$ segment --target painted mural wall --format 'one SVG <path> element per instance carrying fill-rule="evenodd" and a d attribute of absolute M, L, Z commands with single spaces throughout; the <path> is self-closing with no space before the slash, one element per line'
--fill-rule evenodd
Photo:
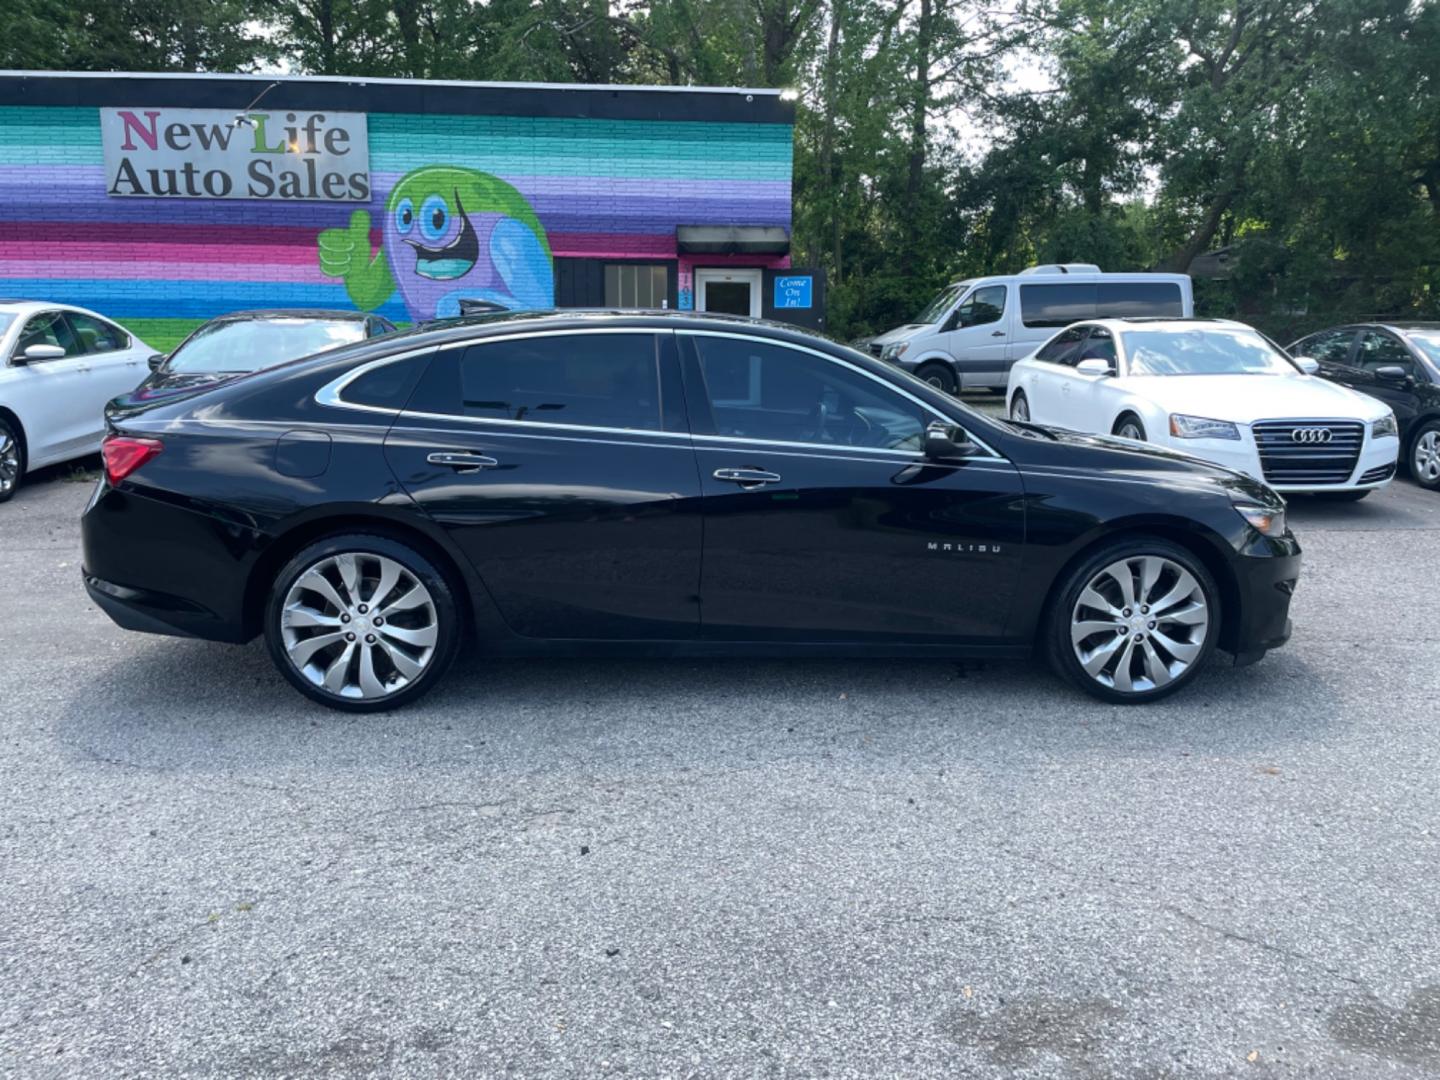
<path fill-rule="evenodd" d="M 45 299 L 88 306 L 129 326 L 146 341 L 167 348 L 205 318 L 248 307 L 358 307 L 402 323 L 458 313 L 461 298 L 506 307 L 546 307 L 554 303 L 553 258 L 675 259 L 677 225 L 790 225 L 792 130 L 784 124 L 369 113 L 370 202 L 288 202 L 239 199 L 112 197 L 106 191 L 98 108 L 0 106 L 0 296 Z M 680 260 L 682 305 L 692 266 Z"/>

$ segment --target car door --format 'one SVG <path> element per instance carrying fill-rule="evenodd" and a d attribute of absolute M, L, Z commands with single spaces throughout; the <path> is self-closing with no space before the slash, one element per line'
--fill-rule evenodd
<path fill-rule="evenodd" d="M 65 312 L 65 317 L 90 369 L 89 389 L 97 412 L 96 437 L 103 433 L 103 409 L 108 401 L 135 388 L 147 372 L 142 353 L 128 333 L 108 321 L 84 312 L 71 310 Z"/>
<path fill-rule="evenodd" d="M 1005 385 L 1009 364 L 1006 358 L 1009 336 L 1006 314 L 1007 287 L 1002 284 L 980 286 L 971 292 L 948 318 L 944 340 L 946 350 L 952 358 L 962 389 L 1000 387 Z"/>
<path fill-rule="evenodd" d="M 1079 378 L 1073 367 L 1078 362 L 1089 328 L 1082 325 L 1068 328 L 1045 345 L 1035 356 L 1035 392 L 1030 401 L 1031 417 L 1035 422 L 1059 427 L 1075 427 L 1074 394 Z"/>
<path fill-rule="evenodd" d="M 18 337 L 8 363 L 21 368 L 10 389 L 26 433 L 29 462 L 32 466 L 79 455 L 93 449 L 104 418 L 91 414 L 101 410 L 91 410 L 90 366 L 62 311 L 56 310 L 30 315 Z M 64 357 L 40 360 L 26 360 L 23 355 L 31 345 L 48 345 L 64 349 Z"/>
<path fill-rule="evenodd" d="M 1109 432 L 1119 409 L 1120 388 L 1117 349 L 1112 332 L 1107 327 L 1093 326 L 1078 349 L 1068 355 L 1066 369 L 1069 375 L 1064 396 L 1065 410 L 1069 418 L 1068 426 L 1080 431 Z M 1086 360 L 1103 360 L 1109 368 L 1109 375 L 1091 375 L 1080 372 L 1077 366 Z"/>
<path fill-rule="evenodd" d="M 1420 405 L 1417 389 L 1417 378 L 1425 377 L 1408 345 L 1388 331 L 1376 329 L 1361 332 L 1345 384 L 1387 403 L 1395 413 L 1400 428 L 1403 432 L 1417 415 Z M 1376 373 L 1383 368 L 1397 368 L 1404 372 L 1404 380 L 1383 378 Z"/>
<path fill-rule="evenodd" d="M 704 502 L 705 550 L 701 579 L 703 635 L 708 639 L 813 641 L 985 639 L 1002 633 L 1011 606 L 1024 538 L 1023 486 L 1010 463 L 985 449 L 960 464 L 929 463 L 920 453 L 926 425 L 942 415 L 874 373 L 815 349 L 737 332 L 685 331 L 678 334 Z"/>
<path fill-rule="evenodd" d="M 1310 357 L 1318 362 L 1320 376 L 1345 384 L 1354 374 L 1351 358 L 1358 331 L 1356 327 L 1346 327 L 1319 332 L 1293 343 L 1286 351 L 1293 357 Z"/>
<path fill-rule="evenodd" d="M 525 637 L 564 639 L 684 639 L 698 635 L 701 540 L 700 489 L 685 417 L 671 332 L 619 328 L 534 332 L 477 340 L 438 351 L 386 438 L 386 457 L 404 488 L 469 558 L 509 627 Z"/>

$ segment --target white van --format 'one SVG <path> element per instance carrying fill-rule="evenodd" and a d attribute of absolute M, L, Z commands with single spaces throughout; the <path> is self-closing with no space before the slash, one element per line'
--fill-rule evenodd
<path fill-rule="evenodd" d="M 949 392 L 973 389 L 1005 390 L 1010 366 L 1043 344 L 1059 329 L 1077 321 L 1099 318 L 1136 317 L 1188 318 L 1194 316 L 1191 280 L 1187 275 L 1152 273 L 1104 273 L 1093 264 L 1057 264 L 1033 267 L 1014 275 L 987 276 L 955 282 L 945 288 L 913 321 L 870 340 L 870 352 Z"/>

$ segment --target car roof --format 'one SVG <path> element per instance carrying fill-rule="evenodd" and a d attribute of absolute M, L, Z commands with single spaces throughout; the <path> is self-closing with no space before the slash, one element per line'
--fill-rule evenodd
<path fill-rule="evenodd" d="M 1220 327 L 1231 328 L 1254 329 L 1246 324 L 1230 319 L 1192 317 L 1188 318 L 1164 317 L 1113 317 L 1109 318 L 1081 319 L 1070 325 L 1103 326 L 1113 331 L 1138 328 L 1179 329 L 1210 329 Z"/>
<path fill-rule="evenodd" d="M 350 309 L 323 309 L 278 308 L 274 309 L 252 309 L 227 313 L 213 318 L 212 322 L 232 320 L 249 320 L 279 318 L 350 321 L 359 321 L 376 316 L 372 313 Z"/>

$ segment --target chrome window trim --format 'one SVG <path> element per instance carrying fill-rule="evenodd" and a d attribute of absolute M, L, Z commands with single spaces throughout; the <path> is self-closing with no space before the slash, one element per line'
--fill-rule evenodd
<path fill-rule="evenodd" d="M 361 365 L 346 372 L 318 389 L 312 397 L 316 403 L 327 407 L 377 413 L 390 416 L 398 416 L 402 410 L 381 406 L 368 405 L 346 401 L 340 394 L 350 383 L 373 370 L 395 363 L 436 351 L 440 346 L 432 344 L 415 349 L 379 358 Z"/>
<path fill-rule="evenodd" d="M 809 354 L 838 365 L 872 380 L 889 391 L 903 397 L 940 420 L 964 428 L 972 440 L 985 450 L 990 457 L 1007 460 L 983 440 L 977 437 L 967 426 L 942 412 L 902 388 L 875 374 L 842 359 L 816 349 L 786 341 L 757 335 L 718 331 L 677 328 L 674 332 L 679 336 L 698 336 L 728 338 L 750 342 L 759 342 Z M 748 440 L 736 437 L 696 435 L 697 439 L 728 439 L 745 442 L 761 442 L 771 445 L 784 445 L 831 450 L 840 449 L 852 449 L 872 452 L 912 455 L 914 451 L 897 451 L 879 448 L 842 448 L 826 444 L 779 442 L 764 440 Z"/>
<path fill-rule="evenodd" d="M 597 433 L 665 439 L 680 439 L 688 441 L 691 437 L 688 432 L 673 432 L 644 429 L 618 428 L 537 421 L 525 421 L 480 417 L 459 416 L 451 414 L 442 414 L 406 409 L 403 413 L 407 418 L 412 417 L 471 425 L 499 425 L 503 427 Z"/>

